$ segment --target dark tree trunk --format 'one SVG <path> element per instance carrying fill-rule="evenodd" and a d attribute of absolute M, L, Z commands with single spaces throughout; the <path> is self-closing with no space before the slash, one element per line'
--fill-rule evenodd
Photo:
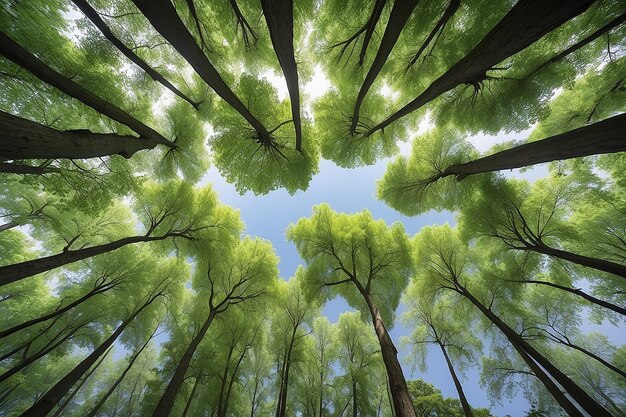
<path fill-rule="evenodd" d="M 293 39 L 293 0 L 261 0 L 262 8 L 271 38 L 272 44 L 285 78 L 290 98 L 291 106 L 292 118 L 296 135 L 296 150 L 301 151 L 302 131 L 301 127 L 300 106 L 300 101 L 297 66 L 294 52 Z"/>
<path fill-rule="evenodd" d="M 323 417 L 323 404 L 324 384 L 324 376 L 323 367 L 320 373 L 320 386 L 319 407 L 319 417 Z"/>
<path fill-rule="evenodd" d="M 218 398 L 217 411 L 217 417 L 225 417 L 226 413 L 225 397 L 228 378 L 228 374 L 230 365 L 230 360 L 232 356 L 235 346 L 231 345 L 229 348 L 224 371 L 221 379 L 220 390 Z"/>
<path fill-rule="evenodd" d="M 48 314 L 27 321 L 0 332 L 0 339 L 8 336 L 16 332 L 34 325 L 59 316 L 94 296 L 105 292 L 115 287 L 114 285 L 104 284 L 93 289 L 78 299 L 61 308 L 58 309 Z"/>
<path fill-rule="evenodd" d="M 115 250 L 129 244 L 152 241 L 163 240 L 169 236 L 166 235 L 162 236 L 141 236 L 127 237 L 113 242 L 86 248 L 74 250 L 67 250 L 58 254 L 19 263 L 0 267 L 0 287 L 34 275 L 54 269 L 58 267 L 84 259 Z"/>
<path fill-rule="evenodd" d="M 402 369 L 397 357 L 397 350 L 386 329 L 379 311 L 370 294 L 363 288 L 359 282 L 355 280 L 354 282 L 367 304 L 371 314 L 373 324 L 381 349 L 382 358 L 387 372 L 393 404 L 393 408 L 397 417 L 416 417 L 413 405 Z"/>
<path fill-rule="evenodd" d="M 180 91 L 163 76 L 137 55 L 118 38 L 114 34 L 95 9 L 85 0 L 71 0 L 89 19 L 112 44 L 124 55 L 148 74 L 153 80 L 157 81 L 176 95 L 190 104 L 198 110 L 198 104 Z"/>
<path fill-rule="evenodd" d="M 432 30 L 429 34 L 424 42 L 413 57 L 409 63 L 409 67 L 415 64 L 421 55 L 436 36 L 438 38 L 448 22 L 456 12 L 461 4 L 460 0 L 451 0 L 443 14 Z"/>
<path fill-rule="evenodd" d="M 58 168 L 42 166 L 36 166 L 24 165 L 16 163 L 8 163 L 0 162 L 0 173 L 4 173 L 26 175 L 42 175 L 52 173 L 59 173 L 63 171 Z M 1 136 L 0 140 L 2 140 Z"/>
<path fill-rule="evenodd" d="M 352 412 L 353 417 L 358 417 L 358 410 L 357 391 L 357 385 L 355 380 L 353 380 L 352 383 L 352 390 L 353 410 L 352 409 L 353 413 Z"/>
<path fill-rule="evenodd" d="M 285 358 L 284 371 L 282 376 L 282 380 L 281 389 L 279 395 L 279 406 L 277 412 L 277 417 L 285 417 L 286 413 L 287 394 L 288 390 L 290 368 L 291 362 L 291 355 L 293 347 L 295 342 L 295 338 L 297 326 L 292 333 L 291 341 Z"/>
<path fill-rule="evenodd" d="M 449 357 L 445 347 L 440 341 L 437 342 L 443 354 L 447 364 L 450 373 L 453 379 L 464 413 L 466 417 L 473 417 L 473 413 L 466 397 L 459 379 Z"/>
<path fill-rule="evenodd" d="M 91 367 L 113 344 L 122 333 L 127 326 L 147 307 L 159 296 L 157 295 L 152 297 L 139 308 L 128 318 L 120 324 L 113 334 L 77 365 L 63 378 L 58 382 L 49 390 L 31 407 L 20 416 L 22 417 L 45 417 L 64 396 L 69 392 L 72 387 Z"/>
<path fill-rule="evenodd" d="M 174 144 L 154 130 L 136 119 L 126 112 L 114 105 L 105 101 L 88 90 L 60 74 L 41 61 L 35 56 L 16 43 L 5 34 L 0 31 L 0 54 L 32 73 L 40 79 L 106 116 L 118 122 L 127 126 L 141 136 L 141 140 L 150 142 L 150 148 L 159 144 L 174 148 Z"/>
<path fill-rule="evenodd" d="M 181 417 L 186 417 L 187 414 L 190 408 L 192 402 L 194 398 L 195 392 L 199 383 L 200 379 L 199 377 L 196 377 L 190 394 L 188 400 L 187 400 Z"/>
<path fill-rule="evenodd" d="M 376 26 L 381 16 L 383 10 L 387 0 L 377 0 L 375 4 L 369 19 L 365 26 L 365 34 L 359 57 L 359 65 L 363 65 L 365 58 L 366 53 L 373 34 Z"/>
<path fill-rule="evenodd" d="M 139 356 L 148 345 L 153 338 L 156 332 L 156 328 L 155 331 L 135 354 L 131 358 L 128 364 L 122 373 L 117 379 L 114 383 L 104 395 L 96 404 L 86 416 L 87 417 L 95 417 L 100 408 L 101 408 L 110 396 L 120 384 L 131 369 L 134 363 Z"/>
<path fill-rule="evenodd" d="M 592 155 L 622 152 L 626 151 L 626 114 L 621 114 L 605 120 L 544 139 L 528 143 L 462 164 L 453 165 L 445 169 L 438 177 L 455 176 L 459 179 L 476 174 L 518 168 L 546 162 L 582 157 Z"/>
<path fill-rule="evenodd" d="M 526 341 L 517 333 L 505 323 L 492 311 L 481 303 L 470 293 L 464 288 L 461 293 L 465 297 L 473 304 L 495 325 L 504 333 L 507 338 L 517 350 L 521 349 L 535 362 L 549 374 L 551 378 L 555 381 L 586 411 L 591 415 L 599 417 L 611 417 L 611 415 L 598 403 L 573 381 L 557 368 L 551 361 L 546 358 Z M 560 399 L 556 397 L 557 402 L 571 415 Z"/>
<path fill-rule="evenodd" d="M 252 43 L 256 44 L 258 37 L 251 26 L 246 19 L 239 7 L 236 0 L 229 0 L 231 6 L 235 15 L 237 22 L 237 26 L 241 27 L 242 35 L 246 48 L 249 48 L 251 43 L 250 40 L 250 35 L 252 38 Z"/>
<path fill-rule="evenodd" d="M 11 229 L 15 227 L 19 226 L 23 223 L 21 221 L 17 220 L 12 220 L 12 221 L 0 225 L 0 232 Z M 1 335 L 0 338 L 2 337 Z"/>
<path fill-rule="evenodd" d="M 592 303 L 626 316 L 626 308 L 621 307 L 603 300 L 601 300 L 586 293 L 579 289 L 572 288 L 549 282 L 545 281 L 527 280 L 521 281 L 512 281 L 510 282 L 526 283 L 542 285 L 548 286 L 568 292 L 576 295 Z"/>
<path fill-rule="evenodd" d="M 486 78 L 486 73 L 497 64 L 532 44 L 543 36 L 564 23 L 582 13 L 592 4 L 594 0 L 573 0 L 569 1 L 555 0 L 520 0 L 513 7 L 493 29 L 482 39 L 480 43 L 463 58 L 436 80 L 418 97 L 377 125 L 371 128 L 364 136 L 369 136 L 378 130 L 382 130 L 393 122 L 418 109 L 435 98 L 461 84 L 465 84 L 477 86 Z"/>
<path fill-rule="evenodd" d="M 259 136 L 259 140 L 265 143 L 270 143 L 270 134 L 260 121 L 256 119 L 225 82 L 221 77 L 215 67 L 211 64 L 178 15 L 170 0 L 133 0 L 133 2 L 146 17 L 157 31 L 185 58 L 198 74 L 215 93 L 241 114 L 244 119 L 252 126 Z"/>
<path fill-rule="evenodd" d="M 395 0 L 389 20 L 384 33 L 377 53 L 360 89 L 354 107 L 350 129 L 350 134 L 355 135 L 359 122 L 359 118 L 360 108 L 367 94 L 386 62 L 406 23 L 417 4 L 418 0 Z"/>
<path fill-rule="evenodd" d="M 215 310 L 211 310 L 206 320 L 196 336 L 191 341 L 180 360 L 170 381 L 155 410 L 151 417 L 168 417 L 174 404 L 178 392 L 184 381 L 185 374 L 190 365 L 193 356 L 198 346 L 203 339 L 216 315 Z"/>
<path fill-rule="evenodd" d="M 614 365 L 599 356 L 580 346 L 575 344 L 568 340 L 554 337 L 551 340 L 580 352 L 595 360 L 614 372 L 618 374 L 626 380 L 626 372 L 620 369 Z"/>

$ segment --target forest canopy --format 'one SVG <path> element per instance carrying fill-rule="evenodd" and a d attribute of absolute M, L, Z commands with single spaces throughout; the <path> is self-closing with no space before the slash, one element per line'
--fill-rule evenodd
<path fill-rule="evenodd" d="M 513 416 L 626 417 L 626 141 L 626 1 L 603 0 L 7 0 L 0 5 L 0 417 L 116 416 L 493 417 L 503 410 Z M 325 159 L 346 170 L 356 184 L 365 166 L 385 164 L 384 174 L 376 181 L 376 198 L 406 217 L 446 212 L 450 221 L 410 230 L 401 221 L 385 222 L 363 206 L 348 214 L 321 202 L 287 227 L 282 238 L 297 250 L 300 265 L 291 276 L 282 276 L 277 242 L 249 234 L 239 209 L 223 203 L 207 173 L 213 168 L 246 199 L 285 191 L 294 200 L 305 194 Z M 325 314 L 327 304 L 340 297 L 349 307 L 332 322 Z M 506 409 L 505 403 L 524 398 L 524 410 Z M 519 137 L 485 146 L 485 136 L 500 137 Z M 442 372 L 450 386 L 434 386 Z"/>

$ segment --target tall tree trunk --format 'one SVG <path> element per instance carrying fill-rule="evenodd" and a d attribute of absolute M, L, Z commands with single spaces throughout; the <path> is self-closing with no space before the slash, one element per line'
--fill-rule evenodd
<path fill-rule="evenodd" d="M 268 144 L 272 142 L 268 131 L 259 120 L 255 118 L 252 114 L 223 80 L 216 69 L 209 61 L 180 18 L 170 0 L 133 0 L 133 2 L 146 17 L 157 31 L 184 57 L 210 88 L 239 113 L 253 128 L 257 132 L 260 141 Z"/>
<path fill-rule="evenodd" d="M 464 288 L 461 293 L 465 297 L 473 304 L 495 325 L 499 328 L 516 348 L 518 347 L 528 354 L 536 364 L 540 365 L 551 377 L 555 381 L 587 412 L 595 417 L 611 417 L 611 415 L 598 403 L 573 381 L 557 368 L 551 361 L 546 358 L 526 341 L 517 333 L 505 323 L 492 311 L 481 303 L 469 292 Z M 555 397 L 559 404 L 563 406 L 561 401 Z"/>
<path fill-rule="evenodd" d="M 592 303 L 608 309 L 620 314 L 626 316 L 626 308 L 621 307 L 603 300 L 601 300 L 586 293 L 579 289 L 572 288 L 549 282 L 545 281 L 529 280 L 515 281 L 517 280 L 509 280 L 509 282 L 527 283 L 532 284 L 545 285 L 568 292 L 576 295 Z"/>
<path fill-rule="evenodd" d="M 17 220 L 13 220 L 6 223 L 0 225 L 0 232 L 14 228 L 19 226 L 23 223 L 21 221 Z"/>
<path fill-rule="evenodd" d="M 194 101 L 180 91 L 161 74 L 153 68 L 137 55 L 118 38 L 113 33 L 104 20 L 100 16 L 96 10 L 85 0 L 71 0 L 88 18 L 113 45 L 124 55 L 148 74 L 153 80 L 158 82 L 182 99 L 191 104 L 194 108 L 198 109 L 199 104 Z"/>
<path fill-rule="evenodd" d="M 224 403 L 226 387 L 227 386 L 228 374 L 230 364 L 230 360 L 232 356 L 234 349 L 234 345 L 230 345 L 223 374 L 221 381 L 220 390 L 218 398 L 217 409 L 217 417 L 225 417 L 226 413 L 226 408 Z"/>
<path fill-rule="evenodd" d="M 469 53 L 435 81 L 418 97 L 365 133 L 365 137 L 371 136 L 375 132 L 383 129 L 395 121 L 416 110 L 446 92 L 461 84 L 477 85 L 486 78 L 486 73 L 497 64 L 532 44 L 543 36 L 564 23 L 582 13 L 592 4 L 595 0 L 573 0 L 569 1 L 555 0 L 519 0 L 503 18 Z"/>
<path fill-rule="evenodd" d="M 573 343 L 568 339 L 564 339 L 556 337 L 549 338 L 555 342 L 576 350 L 593 359 L 619 375 L 626 380 L 626 372 L 620 369 L 614 365 L 599 356 L 588 350 L 580 346 Z"/>
<path fill-rule="evenodd" d="M 99 157 L 113 155 L 120 155 L 128 159 L 137 151 L 154 148 L 158 143 L 130 136 L 123 136 L 112 133 L 104 134 L 91 132 L 87 130 L 60 131 L 23 118 L 0 111 L 0 157 L 9 160 L 70 158 L 75 159 Z M 34 174 L 53 172 L 47 167 L 30 167 L 13 164 L 4 164 L 16 167 L 31 168 L 35 170 Z M 28 173 L 26 172 L 17 172 L 20 168 L 13 168 L 14 173 Z M 10 171 L 8 167 L 4 170 L 0 167 L 0 172 L 6 172 Z"/>
<path fill-rule="evenodd" d="M 447 364 L 450 373 L 453 379 L 454 384 L 458 394 L 464 412 L 466 417 L 473 417 L 473 413 L 463 390 L 462 386 L 450 359 L 446 350 L 445 346 L 438 339 L 437 343 L 441 350 L 443 354 Z"/>
<path fill-rule="evenodd" d="M 199 377 L 196 377 L 190 394 L 186 403 L 181 417 L 186 417 L 187 414 L 190 408 L 192 402 L 194 398 L 195 392 L 199 383 L 200 379 Z"/>
<path fill-rule="evenodd" d="M 75 250 L 67 250 L 57 254 L 15 264 L 0 267 L 0 287 L 22 279 L 31 276 L 54 269 L 58 267 L 84 259 L 115 250 L 129 244 L 141 242 L 155 241 L 162 240 L 168 237 L 166 234 L 162 236 L 136 236 L 123 238 L 113 242 Z"/>
<path fill-rule="evenodd" d="M 216 315 L 216 311 L 212 309 L 203 325 L 197 334 L 188 346 L 176 367 L 175 371 L 155 410 L 151 417 L 168 417 L 174 404 L 178 392 L 184 381 L 185 374 L 191 362 L 193 356 L 198 346 L 203 339 Z"/>
<path fill-rule="evenodd" d="M 390 16 L 377 53 L 360 89 L 354 106 L 350 130 L 350 135 L 355 135 L 359 122 L 359 115 L 361 106 L 367 94 L 386 62 L 406 23 L 417 4 L 418 0 L 395 0 Z"/>
<path fill-rule="evenodd" d="M 55 71 L 29 52 L 16 43 L 5 34 L 0 31 L 0 54 L 27 70 L 45 82 L 108 117 L 127 126 L 141 136 L 140 140 L 149 142 L 152 147 L 160 144 L 172 148 L 174 144 L 154 130 L 136 119 L 125 111 L 95 95 L 90 91 Z"/>
<path fill-rule="evenodd" d="M 85 417 L 95 417 L 98 412 L 110 396 L 121 383 L 125 377 L 132 367 L 134 363 L 139 356 L 148 345 L 153 338 L 156 332 L 156 328 L 155 331 L 135 354 L 131 358 L 128 364 L 120 376 L 116 380 L 109 389 L 95 405 L 91 410 Z"/>
<path fill-rule="evenodd" d="M 324 384 L 324 374 L 323 367 L 321 367 L 320 376 L 320 386 L 319 407 L 319 417 L 323 417 L 323 404 Z"/>
<path fill-rule="evenodd" d="M 403 372 L 397 357 L 397 350 L 386 329 L 379 311 L 371 296 L 356 279 L 354 282 L 367 304 L 371 314 L 373 325 L 381 348 L 381 352 L 388 378 L 396 417 L 416 417 L 412 402 Z"/>
<path fill-rule="evenodd" d="M 151 296 L 151 297 L 129 317 L 120 324 L 113 334 L 77 365 L 63 378 L 58 382 L 49 390 L 31 407 L 22 414 L 21 417 L 45 417 L 54 407 L 69 391 L 72 387 L 113 344 L 131 322 L 160 295 Z"/>
<path fill-rule="evenodd" d="M 282 377 L 282 384 L 281 389 L 279 395 L 279 406 L 277 412 L 277 417 L 285 417 L 286 413 L 287 392 L 288 392 L 289 377 L 291 361 L 291 355 L 292 351 L 295 341 L 295 337 L 297 329 L 297 325 L 293 330 L 291 339 L 290 343 L 285 360 L 284 367 L 284 371 Z"/>
<path fill-rule="evenodd" d="M 52 173 L 60 173 L 64 170 L 58 168 L 45 166 L 37 166 L 25 165 L 17 163 L 8 163 L 0 162 L 0 173 L 4 173 L 26 175 L 42 175 Z M 0 140 L 2 140 L 1 136 Z"/>
<path fill-rule="evenodd" d="M 293 0 L 261 0 L 263 12 L 267 24 L 274 50 L 276 54 L 285 78 L 290 98 L 291 106 L 292 118 L 296 135 L 296 150 L 301 151 L 302 133 L 300 111 L 300 101 L 297 66 L 294 52 L 293 39 Z"/>
<path fill-rule="evenodd" d="M 452 176 L 462 179 L 469 175 L 518 168 L 546 162 L 582 157 L 592 155 L 622 152 L 626 151 L 626 114 L 621 114 L 599 122 L 544 139 L 527 143 L 468 162 L 447 167 L 437 178 Z"/>
<path fill-rule="evenodd" d="M 446 25 L 456 12 L 460 6 L 461 0 L 451 0 L 448 5 L 446 9 L 441 17 L 411 60 L 408 65 L 409 67 L 415 64 L 421 55 L 436 36 L 438 40 L 438 36 L 442 33 Z M 435 42 L 436 45 L 436 39 Z"/>
<path fill-rule="evenodd" d="M 115 287 L 113 285 L 101 285 L 96 287 L 81 297 L 65 306 L 45 315 L 27 321 L 0 332 L 0 339 L 8 336 L 16 332 L 37 324 L 59 316 L 73 308 L 81 304 L 85 301 L 96 295 L 101 294 Z"/>
<path fill-rule="evenodd" d="M 352 409 L 353 413 L 352 412 L 353 417 L 358 417 L 358 410 L 357 391 L 357 387 L 356 380 L 353 379 L 352 384 L 352 390 L 353 410 Z"/>

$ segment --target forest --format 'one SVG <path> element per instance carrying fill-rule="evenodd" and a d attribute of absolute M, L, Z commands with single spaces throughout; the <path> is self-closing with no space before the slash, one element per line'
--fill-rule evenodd
<path fill-rule="evenodd" d="M 616 0 L 4 0 L 0 2 L 0 417 L 151 417 L 626 417 L 626 1 Z M 320 191 L 303 216 L 287 217 L 290 202 L 303 198 L 329 162 L 355 184 L 370 180 L 377 200 L 403 219 L 421 219 L 422 228 L 380 218 L 365 204 L 349 212 L 335 207 L 355 194 L 348 189 L 334 199 Z M 277 240 L 249 233 L 242 210 L 223 201 L 214 175 L 254 205 L 263 195 L 275 200 L 271 209 L 256 208 L 269 218 L 287 218 Z M 283 246 L 295 247 L 297 268 L 285 274 Z M 330 320 L 327 306 L 339 300 L 347 307 Z M 378 179 L 360 174 L 383 163 Z M 432 221 L 435 212 L 447 217 L 445 222 Z"/>

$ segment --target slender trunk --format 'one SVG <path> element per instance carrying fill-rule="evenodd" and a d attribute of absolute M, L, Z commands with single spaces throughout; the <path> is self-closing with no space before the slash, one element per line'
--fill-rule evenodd
<path fill-rule="evenodd" d="M 85 0 L 71 0 L 88 18 L 113 45 L 124 55 L 148 74 L 153 80 L 158 82 L 175 94 L 190 104 L 198 110 L 198 104 L 180 91 L 163 76 L 137 55 L 118 38 L 114 34 L 95 9 Z"/>
<path fill-rule="evenodd" d="M 352 384 L 352 388 L 353 412 L 353 417 L 357 417 L 358 415 L 357 389 L 356 379 L 355 381 L 353 378 Z"/>
<path fill-rule="evenodd" d="M 619 26 L 626 21 L 626 13 L 625 12 L 607 24 L 565 50 L 544 62 L 523 78 L 527 79 L 552 63 L 560 61 L 572 53 L 578 50 Z"/>
<path fill-rule="evenodd" d="M 14 348 L 10 351 L 0 356 L 0 362 L 4 361 L 18 352 L 24 349 L 28 350 L 29 346 L 33 343 L 40 337 L 48 332 L 52 328 L 59 318 L 57 317 L 48 325 L 34 337 L 20 345 Z"/>
<path fill-rule="evenodd" d="M 6 409 L 5 407 L 8 402 L 7 400 L 12 392 L 16 390 L 20 385 L 21 384 L 16 384 L 11 387 L 5 390 L 0 397 L 0 409 Z"/>
<path fill-rule="evenodd" d="M 65 306 L 50 313 L 22 323 L 0 332 L 0 339 L 8 336 L 16 332 L 37 324 L 59 316 L 94 296 L 106 292 L 115 286 L 104 286 L 95 288 L 80 298 Z"/>
<path fill-rule="evenodd" d="M 323 403 L 324 383 L 324 374 L 323 367 L 320 373 L 320 386 L 319 407 L 319 417 L 323 417 Z"/>
<path fill-rule="evenodd" d="M 74 159 L 99 157 L 113 155 L 120 155 L 129 159 L 137 151 L 154 148 L 156 143 L 131 136 L 125 135 L 94 133 L 87 130 L 60 131 L 32 121 L 0 111 L 0 157 L 8 160 L 69 158 Z M 36 174 L 59 171 L 48 167 L 27 166 L 7 163 L 4 169 L 0 168 L 1 172 L 30 173 Z M 25 172 L 29 169 L 34 172 Z"/>
<path fill-rule="evenodd" d="M 71 388 L 88 370 L 113 344 L 122 333 L 127 326 L 147 307 L 159 296 L 152 297 L 138 309 L 128 318 L 120 324 L 113 334 L 77 365 L 63 378 L 58 382 L 49 390 L 31 407 L 20 416 L 22 417 L 45 417 L 63 397 L 68 393 Z"/>
<path fill-rule="evenodd" d="M 470 293 L 464 288 L 462 294 L 473 304 L 494 324 L 502 331 L 513 345 L 518 349 L 518 347 L 522 350 L 548 373 L 552 379 L 558 383 L 584 410 L 595 417 L 611 417 L 611 415 L 598 403 L 573 381 L 557 368 L 551 361 L 546 358 L 519 335 L 488 308 L 481 303 Z M 557 402 L 571 415 L 571 408 L 565 408 L 564 403 L 556 397 Z M 573 415 L 581 415 L 576 409 L 577 413 Z"/>
<path fill-rule="evenodd" d="M 377 53 L 360 89 L 354 106 L 350 130 L 350 135 L 355 135 L 359 122 L 359 115 L 361 106 L 367 94 L 386 62 L 406 23 L 417 4 L 418 0 L 395 0 L 389 20 L 384 33 Z"/>
<path fill-rule="evenodd" d="M 443 14 L 432 30 L 429 34 L 424 42 L 413 57 L 409 63 L 409 67 L 415 64 L 421 55 L 438 33 L 442 32 L 448 22 L 456 12 L 460 6 L 460 0 L 451 0 Z"/>
<path fill-rule="evenodd" d="M 200 379 L 201 378 L 197 377 L 196 376 L 195 381 L 188 399 L 187 401 L 181 417 L 186 417 L 187 414 L 190 408 L 192 402 L 194 398 L 195 392 L 199 383 Z"/>
<path fill-rule="evenodd" d="M 397 417 L 414 417 L 416 416 L 403 372 L 397 357 L 397 350 L 386 329 L 379 311 L 371 296 L 356 279 L 354 282 L 367 304 L 371 314 L 374 328 L 381 348 L 381 352 L 388 377 L 393 404 L 393 408 Z"/>
<path fill-rule="evenodd" d="M 373 34 L 376 26 L 381 16 L 383 10 L 387 0 L 377 0 L 374 5 L 372 12 L 365 27 L 365 34 L 359 57 L 359 65 L 363 65 L 365 58 L 366 53 Z"/>
<path fill-rule="evenodd" d="M 90 91 L 55 71 L 19 45 L 2 32 L 0 32 L 0 54 L 32 73 L 40 79 L 106 116 L 118 122 L 127 126 L 141 136 L 140 140 L 149 142 L 151 147 L 161 144 L 170 147 L 175 146 L 171 142 L 154 130 L 133 117 L 125 111 L 95 95 Z"/>
<path fill-rule="evenodd" d="M 135 354 L 131 358 L 128 364 L 120 376 L 116 380 L 114 383 L 104 395 L 96 404 L 86 416 L 87 417 L 95 417 L 100 408 L 101 408 L 110 396 L 121 383 L 126 375 L 130 370 L 136 360 L 143 351 L 148 345 L 153 338 L 156 331 L 155 331 Z"/>
<path fill-rule="evenodd" d="M 239 357 L 229 381 L 228 388 L 226 393 L 224 405 L 223 409 L 224 417 L 228 409 L 229 401 L 233 386 L 236 379 L 239 368 L 247 350 L 245 347 L 243 351 Z"/>
<path fill-rule="evenodd" d="M 133 0 L 133 2 L 146 17 L 157 31 L 184 57 L 210 88 L 239 113 L 253 128 L 259 136 L 260 141 L 269 143 L 270 135 L 268 131 L 259 120 L 255 118 L 247 108 L 224 81 L 216 69 L 209 61 L 180 18 L 170 0 Z"/>
<path fill-rule="evenodd" d="M 626 279 L 626 265 L 623 265 L 609 261 L 585 256 L 570 252 L 542 245 L 534 245 L 524 248 L 523 250 L 544 254 L 553 257 L 569 261 L 576 264 L 616 275 Z"/>
<path fill-rule="evenodd" d="M 255 376 L 255 382 L 253 394 L 252 398 L 251 405 L 250 417 L 254 417 L 255 412 L 255 408 L 256 396 L 258 391 L 258 387 L 259 383 L 257 378 Z"/>
<path fill-rule="evenodd" d="M 58 417 L 62 415 L 63 411 L 69 405 L 72 400 L 92 374 L 94 373 L 104 360 L 111 350 L 111 348 L 109 348 L 96 364 L 91 368 L 87 374 L 83 377 L 78 385 L 73 389 L 71 393 L 55 411 L 52 417 Z"/>
<path fill-rule="evenodd" d="M 543 36 L 564 23 L 582 13 L 592 4 L 594 0 L 573 0 L 569 1 L 555 0 L 519 0 L 503 18 L 481 41 L 476 47 L 429 86 L 421 95 L 365 133 L 365 137 L 371 136 L 375 132 L 383 129 L 395 121 L 416 110 L 446 92 L 461 84 L 477 85 L 486 78 L 486 73 L 497 64 L 532 44 Z"/>
<path fill-rule="evenodd" d="M 17 220 L 12 220 L 12 221 L 0 225 L 0 232 L 11 229 L 15 227 L 19 226 L 23 223 L 21 221 Z"/>
<path fill-rule="evenodd" d="M 518 146 L 462 164 L 454 165 L 447 168 L 440 174 L 439 178 L 453 175 L 460 179 L 473 174 L 511 169 L 547 162 L 582 157 L 592 155 L 622 152 L 626 151 L 626 113 L 599 122 L 544 139 Z"/>
<path fill-rule="evenodd" d="M 235 15 L 237 21 L 237 25 L 241 28 L 243 40 L 246 48 L 250 48 L 250 35 L 253 40 L 253 44 L 256 44 L 258 37 L 257 35 L 241 11 L 238 5 L 236 0 L 228 0 L 231 6 Z"/>
<path fill-rule="evenodd" d="M 198 346 L 203 339 L 216 315 L 216 311 L 212 309 L 209 313 L 207 319 L 195 337 L 191 341 L 180 360 L 170 381 L 156 408 L 151 417 L 168 417 L 174 404 L 178 392 L 184 381 L 185 374 L 191 362 L 193 356 Z"/>
<path fill-rule="evenodd" d="M 459 379 L 449 357 L 445 347 L 439 340 L 437 342 L 443 354 L 447 364 L 450 373 L 452 377 L 464 412 L 466 417 L 473 417 L 473 413 L 466 397 Z"/>
<path fill-rule="evenodd" d="M 291 106 L 292 118 L 296 135 L 296 150 L 301 151 L 302 131 L 301 127 L 300 106 L 300 101 L 297 66 L 295 59 L 293 40 L 293 0 L 261 0 L 261 4 L 270 35 L 272 44 L 285 78 L 290 98 Z"/>
<path fill-rule="evenodd" d="M 113 242 L 75 250 L 67 250 L 57 254 L 15 264 L 0 267 L 0 287 L 43 272 L 49 271 L 58 267 L 101 254 L 113 251 L 126 245 L 135 243 L 162 240 L 169 236 L 165 235 L 163 236 L 136 236 L 123 238 Z"/>
<path fill-rule="evenodd" d="M 286 413 L 286 406 L 288 389 L 291 360 L 290 358 L 291 352 L 291 346 L 285 364 L 283 379 L 284 384 L 281 392 L 280 399 L 280 413 L 278 417 L 285 417 Z"/>
<path fill-rule="evenodd" d="M 41 166 L 34 166 L 26 165 L 15 163 L 6 163 L 0 162 L 0 173 L 16 174 L 25 175 L 42 175 L 52 173 L 59 173 L 64 170 L 57 168 L 53 167 Z M 4 138 L 0 137 L 0 141 Z M 0 144 L 0 148 L 4 145 Z"/>
<path fill-rule="evenodd" d="M 582 353 L 595 360 L 611 370 L 618 374 L 622 377 L 626 379 L 626 372 L 620 369 L 614 365 L 595 354 L 580 346 L 565 340 L 553 338 L 554 341 L 565 346 L 569 347 Z"/>
<path fill-rule="evenodd" d="M 224 404 L 225 392 L 227 384 L 228 374 L 230 364 L 230 360 L 232 356 L 234 349 L 234 345 L 230 345 L 223 374 L 223 376 L 221 379 L 221 384 L 218 398 L 217 409 L 217 417 L 224 417 L 226 413 Z"/>
<path fill-rule="evenodd" d="M 579 289 L 572 288 L 549 282 L 544 281 L 528 280 L 522 281 L 510 281 L 513 282 L 535 284 L 544 285 L 559 289 L 576 295 L 592 303 L 626 316 L 626 308 L 621 307 L 611 303 L 601 300 L 586 293 Z"/>

